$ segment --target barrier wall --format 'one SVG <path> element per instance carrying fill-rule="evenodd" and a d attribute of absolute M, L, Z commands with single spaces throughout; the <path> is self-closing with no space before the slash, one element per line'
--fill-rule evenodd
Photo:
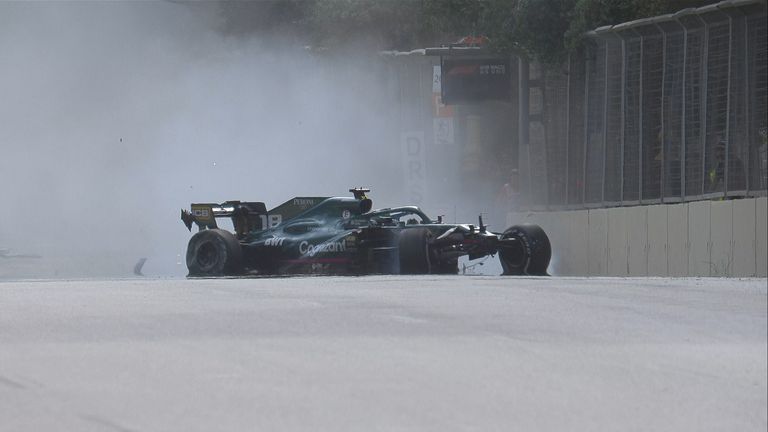
<path fill-rule="evenodd" d="M 608 264 L 607 266 L 609 275 L 616 275 L 625 276 L 629 274 L 628 261 L 628 247 L 627 222 L 625 215 L 628 209 L 626 208 L 613 208 L 608 210 Z"/>
<path fill-rule="evenodd" d="M 588 261 L 588 275 L 602 276 L 607 274 L 608 250 L 608 209 L 597 209 L 588 212 L 588 224 L 589 240 L 588 257 L 591 257 Z"/>
<path fill-rule="evenodd" d="M 677 277 L 694 276 L 765 277 L 768 273 L 768 198 L 757 198 L 722 201 L 699 201 L 690 203 L 571 211 L 510 213 L 508 223 L 538 223 L 548 234 L 552 243 L 553 257 L 550 272 L 555 275 L 592 276 L 668 276 Z"/>
<path fill-rule="evenodd" d="M 688 204 L 677 204 L 667 206 L 667 226 L 668 230 L 667 243 L 667 252 L 668 276 L 673 277 L 683 277 L 689 275 L 688 264 L 688 248 L 689 244 L 688 235 L 688 228 L 689 208 Z"/>
<path fill-rule="evenodd" d="M 768 220 L 768 206 L 765 198 L 764 198 L 756 202 L 756 227 L 755 231 L 756 263 L 756 272 L 757 276 L 767 277 L 768 273 L 766 269 L 766 263 L 768 260 L 768 223 L 765 222 Z"/>
<path fill-rule="evenodd" d="M 669 236 L 668 206 L 652 206 L 647 208 L 647 221 L 648 228 L 647 232 L 648 238 L 648 259 L 647 274 L 662 276 L 668 276 L 669 272 L 668 242 Z"/>

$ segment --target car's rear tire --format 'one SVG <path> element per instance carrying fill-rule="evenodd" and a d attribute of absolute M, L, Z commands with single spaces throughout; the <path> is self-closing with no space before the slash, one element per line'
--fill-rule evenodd
<path fill-rule="evenodd" d="M 432 232 L 425 228 L 412 228 L 404 229 L 400 234 L 398 243 L 399 245 L 399 261 L 401 274 L 427 274 L 431 273 L 431 263 L 429 249 L 429 242 L 432 236 Z"/>
<path fill-rule="evenodd" d="M 236 237 L 230 232 L 219 229 L 201 230 L 190 238 L 187 250 L 186 261 L 190 276 L 196 277 L 237 275 L 243 271 L 242 249 Z"/>
<path fill-rule="evenodd" d="M 540 226 L 532 224 L 514 225 L 503 232 L 502 239 L 515 238 L 519 240 L 509 246 L 501 248 L 499 253 L 504 275 L 548 275 L 547 270 L 551 257 L 551 245 L 547 235 Z"/>

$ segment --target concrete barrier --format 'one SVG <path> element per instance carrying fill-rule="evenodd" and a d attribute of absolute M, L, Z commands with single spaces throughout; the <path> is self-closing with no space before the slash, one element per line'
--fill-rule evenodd
<path fill-rule="evenodd" d="M 756 222 L 757 213 L 756 206 L 756 200 L 736 200 L 731 202 L 732 206 L 733 231 L 732 236 L 732 274 L 737 275 L 756 275 L 757 264 L 756 255 L 756 235 L 757 231 Z"/>
<path fill-rule="evenodd" d="M 689 208 L 688 230 L 689 260 L 689 276 L 710 276 L 711 251 L 710 232 L 711 219 L 710 214 L 711 205 L 709 201 L 701 201 L 688 204 Z"/>
<path fill-rule="evenodd" d="M 569 228 L 567 234 L 568 252 L 568 265 L 573 275 L 580 276 L 584 276 L 589 275 L 589 245 L 588 247 L 589 235 L 588 225 L 589 217 L 589 211 L 585 210 L 568 212 L 567 220 L 562 222 L 567 223 Z"/>
<path fill-rule="evenodd" d="M 608 230 L 607 226 L 608 220 L 608 213 L 607 209 L 596 209 L 588 212 L 588 274 L 595 276 L 607 276 L 608 238 Z"/>
<path fill-rule="evenodd" d="M 768 198 L 764 197 L 756 199 L 756 218 L 755 241 L 756 257 L 756 276 L 763 277 L 768 276 Z"/>
<path fill-rule="evenodd" d="M 548 233 L 553 250 L 552 274 L 562 275 L 619 276 L 671 276 L 675 277 L 696 276 L 767 277 L 768 269 L 768 198 L 759 198 L 722 201 L 701 201 L 689 203 L 572 211 L 509 214 L 509 223 L 538 223 Z"/>
<path fill-rule="evenodd" d="M 631 209 L 625 208 L 612 208 L 608 210 L 608 232 L 607 236 L 608 240 L 608 256 L 607 260 L 608 274 L 612 276 L 626 276 L 629 274 L 628 263 L 628 244 L 626 212 Z"/>
<path fill-rule="evenodd" d="M 734 257 L 733 244 L 733 205 L 732 201 L 712 201 L 710 209 L 710 276 L 729 276 L 733 274 Z"/>
<path fill-rule="evenodd" d="M 648 258 L 647 275 L 667 276 L 669 273 L 668 250 L 668 210 L 669 206 L 663 205 L 655 205 L 647 207 L 648 245 Z"/>
<path fill-rule="evenodd" d="M 684 277 L 689 275 L 688 267 L 689 263 L 688 257 L 689 253 L 688 226 L 688 204 L 676 204 L 666 206 L 668 219 L 667 228 L 668 232 L 667 241 L 668 275 L 672 277 Z"/>

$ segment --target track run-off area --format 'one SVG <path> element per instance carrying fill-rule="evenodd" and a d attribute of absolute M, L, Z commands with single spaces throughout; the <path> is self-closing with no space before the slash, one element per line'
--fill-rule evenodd
<path fill-rule="evenodd" d="M 732 279 L 516 278 L 481 276 L 373 276 L 236 279 L 151 279 L 0 282 L 0 432 L 11 431 L 531 431 L 766 431 L 768 406 L 768 315 L 766 279 Z"/>

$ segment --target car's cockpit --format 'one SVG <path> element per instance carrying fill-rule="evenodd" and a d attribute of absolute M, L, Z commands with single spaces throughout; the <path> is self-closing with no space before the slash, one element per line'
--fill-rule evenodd
<path fill-rule="evenodd" d="M 348 228 L 367 226 L 399 226 L 425 224 L 435 223 L 417 207 L 413 206 L 403 206 L 405 207 L 387 208 L 373 211 L 342 221 L 343 225 Z"/>
<path fill-rule="evenodd" d="M 404 206 L 403 207 L 389 208 L 373 211 L 368 213 L 364 216 L 373 221 L 390 220 L 397 224 L 404 224 L 408 225 L 417 224 L 428 224 L 434 222 L 416 206 Z"/>

